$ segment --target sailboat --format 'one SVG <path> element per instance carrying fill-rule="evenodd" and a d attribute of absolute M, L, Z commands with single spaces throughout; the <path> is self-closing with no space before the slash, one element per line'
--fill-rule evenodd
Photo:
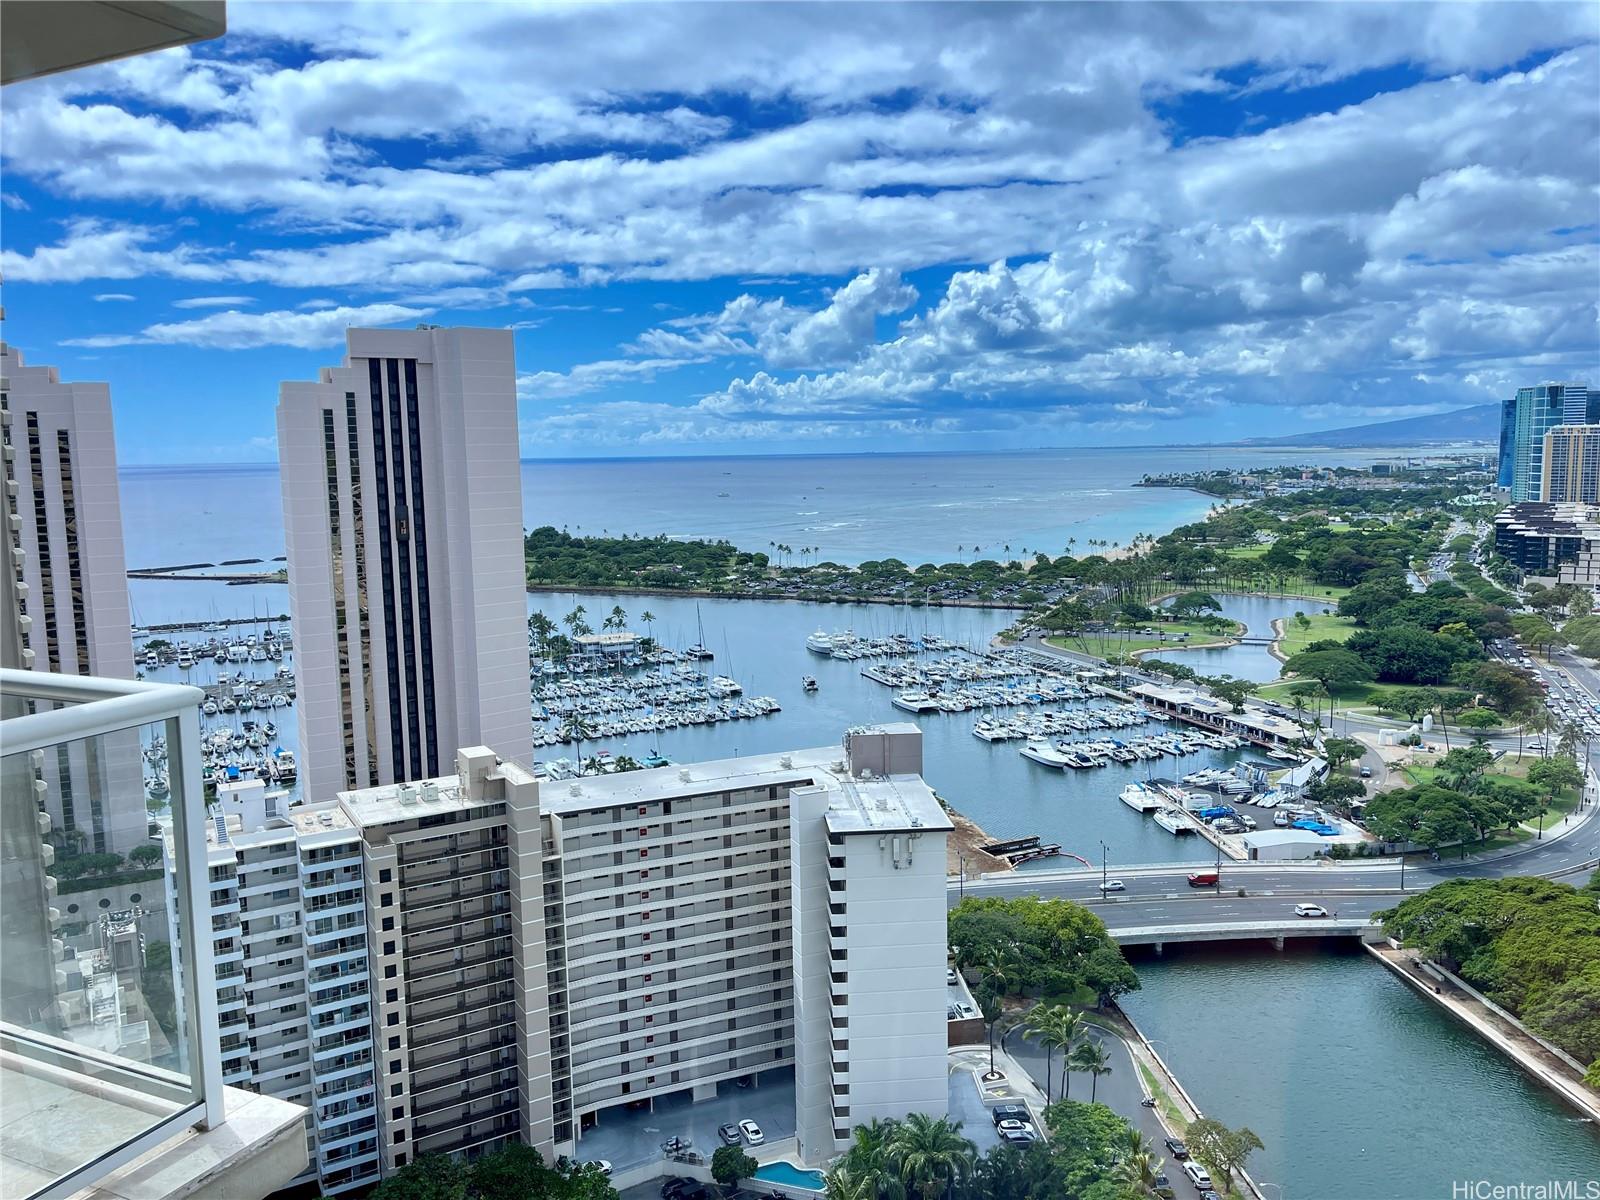
<path fill-rule="evenodd" d="M 704 643 L 703 623 L 701 619 L 700 607 L 697 601 L 696 608 L 698 641 L 685 649 L 684 653 L 687 658 L 703 661 L 714 660 L 714 654 Z"/>

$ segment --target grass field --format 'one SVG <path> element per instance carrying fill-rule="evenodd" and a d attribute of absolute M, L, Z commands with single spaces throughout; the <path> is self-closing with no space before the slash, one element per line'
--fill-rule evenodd
<path fill-rule="evenodd" d="M 1524 824 L 1529 828 L 1549 830 L 1560 825 L 1565 816 L 1576 810 L 1579 799 L 1578 789 L 1568 789 L 1553 796 L 1543 817 L 1537 816 Z M 1508 754 L 1490 767 L 1486 774 L 1525 779 L 1530 764 L 1538 760 L 1538 755 L 1525 755 L 1519 763 L 1514 754 Z M 1412 764 L 1402 768 L 1402 772 L 1416 785 L 1437 781 L 1439 772 L 1436 767 Z M 1511 842 L 1524 840 L 1513 833 L 1509 835 Z"/>
<path fill-rule="evenodd" d="M 1081 652 L 1108 659 L 1114 656 L 1141 650 L 1172 649 L 1221 641 L 1238 634 L 1241 627 L 1235 621 L 1233 634 L 1212 632 L 1199 622 L 1177 621 L 1160 625 L 1161 637 L 1144 636 L 1135 631 L 1124 633 L 1087 633 L 1081 636 L 1053 637 L 1046 639 L 1050 644 L 1063 649 Z M 1189 634 L 1187 640 L 1177 640 L 1177 634 Z"/>
<path fill-rule="evenodd" d="M 1285 633 L 1278 645 L 1278 650 L 1288 658 L 1314 642 L 1321 640 L 1331 640 L 1344 641 L 1355 632 L 1355 621 L 1351 618 L 1318 613 L 1307 615 L 1308 626 L 1303 627 L 1292 615 L 1285 620 Z"/>

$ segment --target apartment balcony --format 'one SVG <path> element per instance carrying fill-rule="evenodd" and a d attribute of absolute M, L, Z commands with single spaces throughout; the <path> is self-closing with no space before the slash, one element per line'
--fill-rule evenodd
<path fill-rule="evenodd" d="M 210 922 L 213 890 L 206 863 L 199 754 L 198 689 L 30 671 L 0 670 L 0 813 L 5 827 L 5 923 L 0 935 L 0 1089 L 6 1111 L 0 1129 L 0 1195 L 19 1200 L 55 1200 L 84 1191 L 152 1198 L 208 1193 L 253 1200 L 285 1185 L 307 1165 L 303 1107 L 225 1087 Z M 176 937 L 168 966 L 146 960 L 137 972 L 115 970 L 95 951 L 68 958 L 62 943 L 51 936 L 52 847 L 45 807 L 51 783 L 44 765 L 68 747 L 72 760 L 113 767 L 72 782 L 107 810 L 126 808 L 145 816 L 143 789 L 117 795 L 115 779 L 141 776 L 139 746 L 157 736 L 165 739 L 172 797 Z"/>

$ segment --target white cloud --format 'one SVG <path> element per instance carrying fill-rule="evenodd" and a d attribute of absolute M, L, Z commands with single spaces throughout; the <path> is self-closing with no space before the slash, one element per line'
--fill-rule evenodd
<path fill-rule="evenodd" d="M 387 304 L 377 304 L 359 307 L 342 307 L 312 312 L 279 311 L 250 314 L 228 311 L 184 322 L 151 325 L 136 334 L 101 334 L 66 340 L 61 344 L 96 348 L 147 344 L 182 345 L 230 350 L 276 345 L 307 349 L 341 344 L 346 328 L 353 326 L 379 326 L 417 320 L 430 315 L 430 310 Z"/>
<path fill-rule="evenodd" d="M 249 296 L 224 295 L 222 296 L 203 296 L 186 298 L 173 301 L 172 306 L 179 309 L 235 308 L 254 304 L 254 298 Z"/>
<path fill-rule="evenodd" d="M 93 299 L 97 302 L 118 302 L 133 301 L 137 299 L 134 295 L 126 293 L 102 293 L 94 295 Z"/>

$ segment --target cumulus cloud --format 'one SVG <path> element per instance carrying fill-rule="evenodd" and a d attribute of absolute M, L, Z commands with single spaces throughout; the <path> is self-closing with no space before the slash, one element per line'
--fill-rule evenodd
<path fill-rule="evenodd" d="M 36 285 L 164 277 L 222 293 L 263 285 L 292 291 L 279 313 L 233 313 L 83 339 L 86 344 L 323 345 L 349 321 L 407 320 L 430 309 L 504 310 L 495 323 L 533 325 L 523 310 L 577 308 L 602 286 L 654 318 L 569 370 L 525 370 L 518 389 L 550 422 L 595 423 L 612 403 L 638 406 L 606 417 L 641 442 L 649 420 L 679 436 L 802 425 L 819 430 L 1020 428 L 1037 419 L 1127 428 L 1203 404 L 1398 406 L 1493 395 L 1527 369 L 1594 373 L 1600 121 L 1592 101 L 1600 68 L 1592 11 L 1575 4 L 1042 6 L 841 6 L 823 23 L 811 6 L 532 7 L 484 3 L 465 6 L 243 5 L 227 42 L 143 57 L 7 89 L 6 171 L 70 210 L 108 214 L 9 239 L 0 262 L 9 279 Z M 1345 82 L 1353 99 L 1326 107 L 1283 94 Z M 1216 118 L 1203 130 L 1185 129 L 1184 100 L 1202 94 Z M 248 308 L 247 295 L 176 301 L 178 307 Z M 1373 93 L 1370 73 L 1387 67 L 1399 82 Z M 659 299 L 661 284 L 704 285 Z"/>
<path fill-rule="evenodd" d="M 348 327 L 385 325 L 417 320 L 429 315 L 430 310 L 387 304 L 377 304 L 358 307 L 342 307 L 310 312 L 277 311 L 251 314 L 228 311 L 185 322 L 153 324 L 134 334 L 101 334 L 66 340 L 61 344 L 96 348 L 154 344 L 181 345 L 227 350 L 280 346 L 309 349 L 340 344 Z"/>

